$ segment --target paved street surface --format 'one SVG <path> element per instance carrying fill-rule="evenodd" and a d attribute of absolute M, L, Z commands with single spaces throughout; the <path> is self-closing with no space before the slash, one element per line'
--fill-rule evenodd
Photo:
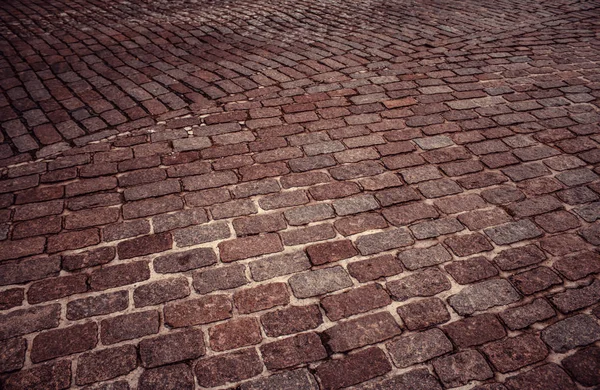
<path fill-rule="evenodd" d="M 1 0 L 0 9 L 0 389 L 286 389 L 436 390 L 453 388 L 487 390 L 588 390 L 600 386 L 600 31 L 600 0 L 423 0 L 262 0 Z"/>

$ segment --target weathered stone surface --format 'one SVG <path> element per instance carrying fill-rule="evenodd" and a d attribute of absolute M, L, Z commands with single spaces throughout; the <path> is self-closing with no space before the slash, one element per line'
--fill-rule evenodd
<path fill-rule="evenodd" d="M 392 357 L 394 364 L 401 368 L 408 367 L 412 365 L 424 362 L 452 351 L 454 346 L 441 330 L 435 328 L 429 330 L 401 337 L 387 343 L 386 346 Z"/>
<path fill-rule="evenodd" d="M 299 369 L 297 370 L 284 372 L 275 374 L 263 379 L 256 380 L 242 384 L 240 388 L 242 390 L 259 390 L 282 389 L 313 390 L 318 390 L 319 387 L 315 378 L 307 369 Z"/>
<path fill-rule="evenodd" d="M 320 295 L 338 290 L 352 286 L 352 281 L 344 269 L 339 266 L 327 268 L 309 271 L 293 275 L 288 281 L 294 294 L 298 298 L 306 298 Z"/>
<path fill-rule="evenodd" d="M 566 318 L 551 325 L 542 331 L 542 338 L 555 352 L 565 352 L 579 346 L 584 346 L 594 342 L 600 339 L 600 326 L 597 320 L 590 316 L 585 314 L 580 314 L 575 316 Z"/>
<path fill-rule="evenodd" d="M 428 269 L 421 271 L 397 280 L 387 282 L 387 287 L 392 296 L 392 299 L 402 301 L 417 296 L 432 296 L 440 292 L 451 289 L 451 284 L 447 277 L 441 272 L 435 268 L 428 268 Z"/>
<path fill-rule="evenodd" d="M 448 300 L 449 304 L 461 315 L 468 315 L 478 311 L 482 311 L 491 307 L 509 304 L 517 301 L 521 298 L 517 291 L 513 288 L 509 282 L 504 279 L 491 279 L 463 288 L 458 294 L 451 296 Z"/>
<path fill-rule="evenodd" d="M 493 377 L 493 372 L 482 355 L 478 352 L 474 350 L 468 350 L 434 360 L 433 365 L 436 372 L 446 387 L 457 387 L 468 383 L 473 380 L 485 380 Z"/>

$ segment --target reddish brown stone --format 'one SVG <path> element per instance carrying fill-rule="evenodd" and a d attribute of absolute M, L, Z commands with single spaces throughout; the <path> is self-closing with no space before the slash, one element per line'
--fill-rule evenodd
<path fill-rule="evenodd" d="M 271 370 L 292 367 L 302 363 L 306 363 L 319 360 L 327 357 L 327 353 L 318 335 L 314 333 L 305 333 L 262 345 L 260 348 L 262 356 L 266 366 Z"/>
<path fill-rule="evenodd" d="M 341 241 L 336 241 L 313 245 L 308 247 L 306 249 L 311 262 L 314 265 L 320 265 L 352 257 L 358 254 L 358 251 L 355 249 L 350 240 L 339 240 Z"/>
<path fill-rule="evenodd" d="M 259 374 L 263 371 L 263 365 L 255 349 L 247 349 L 239 351 L 199 360 L 193 368 L 200 386 L 209 388 L 223 385 L 228 383 L 235 382 L 250 378 Z"/>
<path fill-rule="evenodd" d="M 439 215 L 434 207 L 421 203 L 412 203 L 414 204 L 390 207 L 383 210 L 383 216 L 392 224 L 398 226 L 405 226 L 417 220 L 431 218 L 435 218 Z"/>
<path fill-rule="evenodd" d="M 560 258 L 554 262 L 553 267 L 568 280 L 577 280 L 591 274 L 600 272 L 600 254 L 593 252 L 585 252 L 581 254 L 573 255 Z"/>
<path fill-rule="evenodd" d="M 80 231 L 67 232 L 57 235 L 51 236 L 48 238 L 47 249 L 48 253 L 53 253 L 82 248 L 94 245 L 100 242 L 99 230 L 94 228 Z"/>
<path fill-rule="evenodd" d="M 466 257 L 478 253 L 493 250 L 493 247 L 487 239 L 482 234 L 477 233 L 463 235 L 450 237 L 444 241 L 457 256 Z"/>
<path fill-rule="evenodd" d="M 18 370 L 23 367 L 25 360 L 25 353 L 27 349 L 27 341 L 23 338 L 11 338 L 11 339 L 0 341 L 0 357 L 3 357 L 0 361 L 0 373 L 8 372 Z"/>
<path fill-rule="evenodd" d="M 69 275 L 61 277 L 43 280 L 35 283 L 30 286 L 27 294 L 28 302 L 33 304 L 57 299 L 78 293 L 86 292 L 88 288 L 87 283 L 87 275 L 80 274 L 78 275 Z"/>
<path fill-rule="evenodd" d="M 258 321 L 254 318 L 247 317 L 237 318 L 215 326 L 209 329 L 210 346 L 213 351 L 224 351 L 241 347 L 257 344 L 261 342 L 262 338 Z"/>
<path fill-rule="evenodd" d="M 562 360 L 562 365 L 577 381 L 585 386 L 592 386 L 600 384 L 600 348 L 596 346 L 591 346 L 589 347 L 578 351 L 574 354 Z"/>
<path fill-rule="evenodd" d="M 100 247 L 102 248 L 92 249 L 92 250 L 70 255 L 66 255 L 62 257 L 62 268 L 68 271 L 73 271 L 84 268 L 97 266 L 108 263 L 115 257 L 116 251 L 114 247 Z"/>
<path fill-rule="evenodd" d="M 129 373 L 137 367 L 137 355 L 136 348 L 132 345 L 125 345 L 119 347 L 104 349 L 83 354 L 79 357 L 77 362 L 76 381 L 77 385 L 83 385 L 111 379 Z"/>
<path fill-rule="evenodd" d="M 93 316 L 113 313 L 114 312 L 124 310 L 128 307 L 128 295 L 127 291 L 117 291 L 119 292 L 108 293 L 95 296 L 78 299 L 68 302 L 67 306 L 66 317 L 70 320 L 77 320 Z"/>
<path fill-rule="evenodd" d="M 0 292 L 0 310 L 7 310 L 14 307 L 22 305 L 24 297 L 24 289 L 18 288 L 13 288 Z"/>
<path fill-rule="evenodd" d="M 166 325 L 173 327 L 184 327 L 193 325 L 210 323 L 232 317 L 232 304 L 228 297 L 224 295 L 211 295 L 205 297 L 178 302 L 167 303 L 164 308 L 164 321 Z"/>
<path fill-rule="evenodd" d="M 8 313 L 0 314 L 0 340 L 7 339 L 12 337 L 26 334 L 46 329 L 54 328 L 58 326 L 60 319 L 60 304 L 52 304 L 44 306 L 36 306 L 14 310 Z"/>
<path fill-rule="evenodd" d="M 187 278 L 182 277 L 164 279 L 142 285 L 136 288 L 134 291 L 133 297 L 136 307 L 142 307 L 156 305 L 177 299 L 186 297 L 190 294 L 190 290 Z"/>
<path fill-rule="evenodd" d="M 120 213 L 120 208 L 93 208 L 95 209 L 83 210 L 70 214 L 65 217 L 65 229 L 78 229 L 100 225 L 104 225 L 115 222 L 119 219 Z"/>
<path fill-rule="evenodd" d="M 438 298 L 427 298 L 404 305 L 397 308 L 397 312 L 402 319 L 406 327 L 410 330 L 415 330 L 427 328 L 433 325 L 441 324 L 450 320 L 450 315 L 444 303 Z"/>
<path fill-rule="evenodd" d="M 150 390 L 159 388 L 166 390 L 193 390 L 195 383 L 191 368 L 184 364 L 179 364 L 175 365 L 169 366 L 146 370 L 141 374 L 138 383 L 138 390 Z"/>
<path fill-rule="evenodd" d="M 451 288 L 451 284 L 447 277 L 436 268 L 431 267 L 394 281 L 388 281 L 386 284 L 391 295 L 394 300 L 403 301 L 416 296 L 432 296 Z"/>
<path fill-rule="evenodd" d="M 108 345 L 127 340 L 134 339 L 153 334 L 158 333 L 160 321 L 158 311 L 146 311 L 142 312 L 121 315 L 106 319 L 101 322 L 100 337 L 103 344 Z"/>
<path fill-rule="evenodd" d="M 247 237 L 223 242 L 219 244 L 220 254 L 222 261 L 226 262 L 230 262 L 271 253 L 283 251 L 283 246 L 279 237 L 277 234 L 266 234 L 264 235 Z"/>
<path fill-rule="evenodd" d="M 509 378 L 505 382 L 505 384 L 509 390 L 575 390 L 577 387 L 561 367 L 553 363 L 549 363 Z"/>
<path fill-rule="evenodd" d="M 510 372 L 540 361 L 544 359 L 548 354 L 547 348 L 540 338 L 530 334 L 524 334 L 515 337 L 490 343 L 484 346 L 482 350 L 497 371 L 504 373 Z"/>
<path fill-rule="evenodd" d="M 391 299 L 385 290 L 378 284 L 371 284 L 366 286 L 357 288 L 350 291 L 335 295 L 331 295 L 321 299 L 321 304 L 330 320 L 334 321 L 357 314 L 369 311 L 378 308 L 386 306 L 391 303 Z"/>
<path fill-rule="evenodd" d="M 5 262 L 0 265 L 0 285 L 20 284 L 34 280 L 43 279 L 50 276 L 58 275 L 60 268 L 60 256 L 53 256 L 49 257 L 45 256 L 35 256 L 37 257 L 27 258 L 19 261 Z"/>
<path fill-rule="evenodd" d="M 26 239 L 10 241 L 8 240 L 0 242 L 0 261 L 12 259 L 16 259 L 32 255 L 43 253 L 46 239 L 42 237 L 35 237 Z"/>
<path fill-rule="evenodd" d="M 49 388 L 59 390 L 69 388 L 71 384 L 71 363 L 68 359 L 35 366 L 31 368 L 14 373 L 7 377 L 2 379 L 2 384 L 4 389 L 9 390 L 34 389 L 36 390 L 49 389 Z"/>
<path fill-rule="evenodd" d="M 507 271 L 539 263 L 546 259 L 545 255 L 536 245 L 528 245 L 525 246 L 513 248 L 502 251 L 499 255 L 494 258 L 494 261 L 502 271 Z"/>
<path fill-rule="evenodd" d="M 399 260 L 395 257 L 391 255 L 383 255 L 360 261 L 356 261 L 348 264 L 348 270 L 351 275 L 363 283 L 369 281 L 378 279 L 382 277 L 392 276 L 402 272 L 402 266 Z"/>
<path fill-rule="evenodd" d="M 142 256 L 164 251 L 171 249 L 172 243 L 172 238 L 170 233 L 160 233 L 141 237 L 118 243 L 117 248 L 120 259 L 125 259 Z"/>
<path fill-rule="evenodd" d="M 438 358 L 433 362 L 434 368 L 443 383 L 446 387 L 457 387 L 468 383 L 473 380 L 485 380 L 493 377 L 493 372 L 482 355 L 478 352 L 474 350 L 465 350 L 449 356 Z"/>
<path fill-rule="evenodd" d="M 320 365 L 316 369 L 316 375 L 320 379 L 323 389 L 328 390 L 334 390 L 349 386 L 355 385 L 386 373 L 391 370 L 391 366 L 384 353 L 380 348 L 372 347 L 356 353 L 348 355 L 340 359 L 331 360 Z"/>
<path fill-rule="evenodd" d="M 381 215 L 373 213 L 364 213 L 359 215 L 342 218 L 338 220 L 334 223 L 335 228 L 343 235 L 346 236 L 355 234 L 374 229 L 382 229 L 388 226 L 387 222 L 385 220 Z"/>
<path fill-rule="evenodd" d="M 143 366 L 149 368 L 196 358 L 205 354 L 205 349 L 203 333 L 197 329 L 189 329 L 178 332 L 172 331 L 167 334 L 142 340 L 139 345 L 140 357 Z"/>
<path fill-rule="evenodd" d="M 289 302 L 289 294 L 285 283 L 272 283 L 242 290 L 235 293 L 233 297 L 235 305 L 240 313 L 250 313 L 271 308 L 276 306 L 285 305 Z"/>
<path fill-rule="evenodd" d="M 145 280 L 150 279 L 150 272 L 147 260 L 115 265 L 96 270 L 91 273 L 89 280 L 90 287 L 94 290 L 103 290 L 135 283 Z"/>
<path fill-rule="evenodd" d="M 485 343 L 502 338 L 507 334 L 502 325 L 494 315 L 490 314 L 484 314 L 475 316 L 456 321 L 444 326 L 443 329 L 458 347 L 468 347 Z"/>
<path fill-rule="evenodd" d="M 538 267 L 527 271 L 513 275 L 509 278 L 513 285 L 524 295 L 530 295 L 549 288 L 554 285 L 561 284 L 563 280 L 549 268 L 545 267 Z"/>
<path fill-rule="evenodd" d="M 311 305 L 309 306 L 290 306 L 284 309 L 274 311 L 262 315 L 260 319 L 266 334 L 269 336 L 274 337 L 296 333 L 315 328 L 322 323 L 322 317 L 317 305 Z"/>
<path fill-rule="evenodd" d="M 498 275 L 498 270 L 483 256 L 476 257 L 463 260 L 454 261 L 444 266 L 445 270 L 460 284 L 468 284 L 493 277 L 494 276 Z"/>
<path fill-rule="evenodd" d="M 364 316 L 356 319 L 338 323 L 324 332 L 324 340 L 333 352 L 344 352 L 370 344 L 374 344 L 393 337 L 399 335 L 401 332 L 400 328 L 390 313 L 386 312 L 381 312 Z"/>
<path fill-rule="evenodd" d="M 31 354 L 31 360 L 35 363 L 88 350 L 93 349 L 97 343 L 97 324 L 93 322 L 88 323 L 55 330 L 46 331 L 39 334 L 33 339 Z"/>

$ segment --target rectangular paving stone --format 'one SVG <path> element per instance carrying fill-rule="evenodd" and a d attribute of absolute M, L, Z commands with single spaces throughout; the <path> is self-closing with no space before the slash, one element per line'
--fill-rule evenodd
<path fill-rule="evenodd" d="M 296 274 L 288 279 L 289 283 L 294 295 L 298 298 L 308 298 L 328 293 L 352 286 L 352 282 L 349 276 L 341 266 L 335 266 L 335 267 L 319 269 Z"/>
<path fill-rule="evenodd" d="M 414 241 L 406 229 L 394 229 L 386 231 L 360 236 L 355 240 L 356 246 L 362 255 L 369 255 L 405 246 L 412 245 Z"/>
<path fill-rule="evenodd" d="M 395 365 L 401 368 L 409 367 L 415 364 L 422 363 L 452 351 L 453 347 L 451 342 L 440 329 L 436 328 L 400 337 L 387 343 L 386 346 L 390 354 Z"/>
<path fill-rule="evenodd" d="M 307 256 L 304 252 L 293 252 L 284 254 L 276 255 L 257 260 L 250 263 L 249 264 L 250 271 L 253 279 L 257 281 L 262 281 L 284 275 L 295 273 L 309 269 L 311 266 L 310 262 Z"/>
<path fill-rule="evenodd" d="M 464 288 L 457 294 L 450 297 L 448 301 L 454 310 L 461 315 L 470 315 L 477 311 L 482 311 L 491 307 L 505 305 L 518 301 L 521 297 L 508 281 L 504 279 L 492 279 L 468 286 Z"/>
<path fill-rule="evenodd" d="M 556 315 L 555 311 L 549 303 L 544 298 L 538 298 L 530 303 L 516 307 L 507 309 L 499 314 L 502 320 L 510 330 L 522 329 L 537 322 L 546 320 Z"/>
<path fill-rule="evenodd" d="M 183 247 L 206 243 L 219 240 L 225 239 L 231 236 L 230 228 L 226 222 L 217 222 L 200 226 L 193 226 L 173 231 L 174 240 L 178 247 Z"/>
<path fill-rule="evenodd" d="M 528 220 L 521 220 L 517 222 L 512 222 L 495 227 L 485 229 L 484 231 L 487 236 L 498 245 L 506 245 L 525 240 L 534 238 L 542 235 L 542 231 L 532 222 Z"/>
<path fill-rule="evenodd" d="M 428 268 L 397 280 L 389 281 L 385 284 L 394 300 L 403 301 L 416 296 L 432 296 L 451 288 L 451 284 L 447 277 L 436 268 Z"/>
<path fill-rule="evenodd" d="M 427 248 L 418 248 L 402 251 L 398 254 L 398 258 L 407 269 L 414 270 L 446 262 L 452 260 L 452 256 L 442 245 L 438 244 Z"/>
<path fill-rule="evenodd" d="M 587 314 L 580 314 L 563 319 L 549 326 L 542 331 L 541 336 L 543 341 L 547 344 L 556 352 L 565 352 L 580 346 L 584 346 L 592 343 L 600 339 L 600 326 L 597 319 Z"/>

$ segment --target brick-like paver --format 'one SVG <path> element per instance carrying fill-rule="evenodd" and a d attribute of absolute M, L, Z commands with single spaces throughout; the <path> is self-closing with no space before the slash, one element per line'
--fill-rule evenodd
<path fill-rule="evenodd" d="M 0 0 L 0 389 L 342 389 L 568 389 L 600 387 L 600 78 L 600 3 L 596 0 L 502 1 L 324 1 L 288 0 L 192 1 Z"/>

